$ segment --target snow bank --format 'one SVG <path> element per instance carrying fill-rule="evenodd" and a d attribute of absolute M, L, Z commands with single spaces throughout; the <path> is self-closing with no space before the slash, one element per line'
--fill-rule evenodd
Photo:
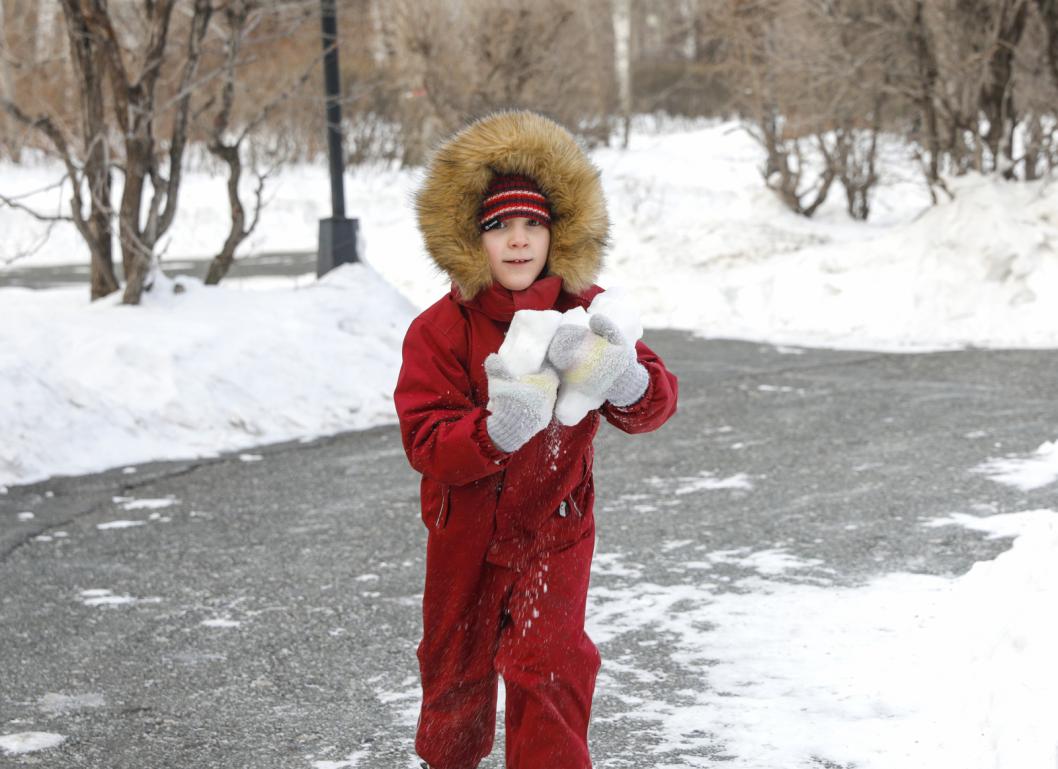
<path fill-rule="evenodd" d="M 121 306 L 116 297 L 90 304 L 83 288 L 39 292 L 7 288 L 0 293 L 0 421 L 4 438 L 0 448 L 0 484 L 24 483 L 56 474 L 74 474 L 151 460 L 209 456 L 253 445 L 362 428 L 395 420 L 391 398 L 400 362 L 401 340 L 415 309 L 368 266 L 354 265 L 337 269 L 322 280 L 299 290 L 237 291 L 181 278 L 182 294 L 165 281 L 148 294 L 139 308 Z"/>
<path fill-rule="evenodd" d="M 680 752 L 720 744 L 731 769 L 772 769 L 776 767 L 855 766 L 859 769 L 993 769 L 997 767 L 1052 769 L 1058 748 L 1053 716 L 1058 710 L 1058 618 L 1053 609 L 1058 603 L 1058 513 L 1048 509 L 982 518 L 964 516 L 938 524 L 960 523 L 1001 536 L 1017 536 L 1010 550 L 956 578 L 893 573 L 857 589 L 775 582 L 755 576 L 737 582 L 738 592 L 716 592 L 707 584 L 654 585 L 598 575 L 589 607 L 589 634 L 604 645 L 625 633 L 647 629 L 672 649 L 684 687 L 697 676 L 699 687 L 672 692 L 664 701 L 641 700 L 620 689 L 621 670 L 636 676 L 666 676 L 625 657 L 603 685 L 629 707 L 628 714 L 615 718 L 651 722 L 659 741 L 652 767 L 698 766 L 692 754 Z M 765 573 L 750 554 L 744 565 Z"/>

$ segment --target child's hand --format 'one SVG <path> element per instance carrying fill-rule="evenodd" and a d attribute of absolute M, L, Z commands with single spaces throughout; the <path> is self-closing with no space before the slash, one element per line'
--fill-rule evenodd
<path fill-rule="evenodd" d="M 558 375 L 551 367 L 545 364 L 541 371 L 516 377 L 511 374 L 506 364 L 498 354 L 492 353 L 485 360 L 485 370 L 488 377 L 489 399 L 487 408 L 491 413 L 485 422 L 488 434 L 498 449 L 508 453 L 515 451 L 550 423 L 555 402 L 559 380 Z"/>
<path fill-rule="evenodd" d="M 548 350 L 548 360 L 561 372 L 563 389 L 578 393 L 600 404 L 607 400 L 616 406 L 627 406 L 638 400 L 645 392 L 649 377 L 644 367 L 638 363 L 634 345 L 626 340 L 614 322 L 605 315 L 597 313 L 591 316 L 588 329 L 575 326 L 560 326 Z M 559 421 L 564 421 L 559 413 Z"/>

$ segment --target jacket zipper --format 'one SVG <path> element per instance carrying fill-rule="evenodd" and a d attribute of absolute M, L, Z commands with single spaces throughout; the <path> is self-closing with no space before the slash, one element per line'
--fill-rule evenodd
<path fill-rule="evenodd" d="M 445 510 L 448 499 L 448 492 L 446 488 L 442 495 L 442 503 L 435 524 L 435 528 L 440 528 L 442 520 Z"/>

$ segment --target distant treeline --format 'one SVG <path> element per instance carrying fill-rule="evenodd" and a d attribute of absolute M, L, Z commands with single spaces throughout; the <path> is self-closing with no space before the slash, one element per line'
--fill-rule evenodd
<path fill-rule="evenodd" d="M 833 189 L 843 188 L 851 217 L 866 218 L 880 170 L 879 136 L 897 137 L 916 158 L 935 201 L 947 192 L 944 177 L 974 171 L 1028 181 L 1052 171 L 1058 159 L 1058 0 L 337 0 L 346 163 L 381 161 L 418 166 L 440 138 L 476 116 L 507 107 L 535 108 L 568 125 L 590 144 L 625 141 L 632 114 L 741 118 L 762 146 L 762 178 L 792 210 L 810 216 Z M 112 236 L 119 240 L 125 276 L 146 275 L 157 242 L 173 219 L 182 169 L 190 156 L 204 157 L 228 174 L 233 228 L 213 275 L 219 281 L 238 244 L 254 228 L 267 178 L 284 162 L 320 158 L 325 148 L 319 0 L 0 0 L 0 155 L 17 162 L 31 148 L 61 159 L 74 190 L 71 217 L 93 252 L 94 296 L 118 287 L 109 264 Z M 0 179 L 0 205 L 19 205 L 5 194 Z"/>

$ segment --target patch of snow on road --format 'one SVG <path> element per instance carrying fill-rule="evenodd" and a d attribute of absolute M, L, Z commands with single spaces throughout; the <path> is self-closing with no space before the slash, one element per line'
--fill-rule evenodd
<path fill-rule="evenodd" d="M 362 759 L 368 755 L 368 751 L 362 750 L 348 755 L 345 759 L 336 761 L 326 760 L 316 760 L 312 761 L 313 769 L 356 769 Z"/>
<path fill-rule="evenodd" d="M 998 458 L 992 459 L 973 469 L 990 477 L 994 481 L 1014 487 L 1024 491 L 1031 491 L 1058 481 L 1058 440 L 1043 443 L 1030 456 Z"/>
<path fill-rule="evenodd" d="M 140 520 L 116 520 L 97 524 L 96 528 L 100 530 L 107 530 L 128 528 L 145 525 L 147 522 Z"/>
<path fill-rule="evenodd" d="M 731 489 L 752 490 L 753 486 L 747 474 L 740 473 L 724 478 L 717 478 L 713 473 L 705 472 L 699 477 L 676 479 L 681 484 L 673 491 L 677 495 L 681 495 L 705 491 Z"/>
<path fill-rule="evenodd" d="M 243 462 L 249 463 L 250 462 L 255 462 L 263 460 L 263 455 L 259 454 L 247 453 L 239 454 L 238 459 Z"/>
<path fill-rule="evenodd" d="M 9 755 L 18 755 L 45 750 L 57 747 L 65 741 L 66 737 L 60 734 L 44 732 L 22 732 L 12 734 L 0 735 L 0 750 Z"/>
<path fill-rule="evenodd" d="M 62 715 L 77 712 L 85 709 L 102 707 L 106 704 L 102 694 L 92 693 L 76 695 L 70 695 L 62 693 L 47 693 L 39 700 L 39 707 L 42 711 L 51 715 Z"/>
<path fill-rule="evenodd" d="M 688 584 L 662 585 L 608 577 L 594 587 L 589 602 L 588 633 L 601 645 L 606 672 L 607 644 L 630 632 L 658 637 L 659 644 L 640 657 L 622 656 L 622 662 L 665 677 L 668 665 L 657 668 L 657 649 L 669 646 L 671 659 L 684 671 L 678 679 L 698 678 L 695 686 L 672 691 L 663 701 L 628 701 L 618 720 L 650 731 L 658 740 L 650 766 L 703 767 L 702 751 L 725 756 L 731 769 L 834 766 L 881 769 L 928 766 L 934 769 L 1052 769 L 1058 747 L 1052 716 L 1058 708 L 1058 617 L 1053 610 L 1058 601 L 1058 513 L 1049 509 L 958 521 L 998 536 L 1016 536 L 1011 549 L 956 578 L 906 574 L 889 574 L 857 589 L 783 583 L 757 577 L 735 581 L 736 593 Z M 621 704 L 621 672 L 607 672 L 617 691 L 613 700 Z"/>
<path fill-rule="evenodd" d="M 213 618 L 202 621 L 200 624 L 207 627 L 216 628 L 237 628 L 241 626 L 241 622 L 225 618 Z"/>
<path fill-rule="evenodd" d="M 783 548 L 774 548 L 766 550 L 752 551 L 749 547 L 730 550 L 714 551 L 707 554 L 708 560 L 714 563 L 735 565 L 755 571 L 766 576 L 775 576 L 797 570 L 812 569 L 821 565 L 823 561 L 816 559 L 803 559 L 789 553 Z"/>
<path fill-rule="evenodd" d="M 376 676 L 368 682 L 376 685 L 375 694 L 379 701 L 390 708 L 396 722 L 406 726 L 413 726 L 417 723 L 421 702 L 421 689 L 418 677 L 414 676 L 406 677 L 394 688 L 385 688 L 379 684 L 387 684 L 391 687 L 394 685 L 386 681 L 384 676 Z"/>
<path fill-rule="evenodd" d="M 110 589 L 90 589 L 80 591 L 79 595 L 84 605 L 94 607 L 103 606 L 107 607 L 143 603 L 159 603 L 162 599 L 158 597 L 151 597 L 139 598 L 128 595 L 114 595 Z"/>
<path fill-rule="evenodd" d="M 170 496 L 162 498 L 144 498 L 140 499 L 126 498 L 120 503 L 123 509 L 128 510 L 150 509 L 154 510 L 159 509 L 163 509 L 177 504 L 180 501 Z"/>
<path fill-rule="evenodd" d="M 27 521 L 31 520 L 35 517 L 33 512 L 20 512 L 16 515 L 19 521 Z"/>

